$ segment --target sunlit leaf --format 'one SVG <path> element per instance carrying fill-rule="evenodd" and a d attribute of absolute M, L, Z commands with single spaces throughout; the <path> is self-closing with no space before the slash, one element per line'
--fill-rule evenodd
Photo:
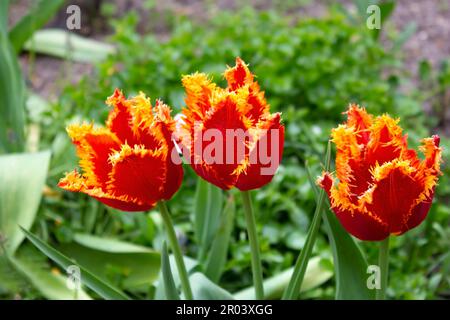
<path fill-rule="evenodd" d="M 41 198 L 50 159 L 50 152 L 46 152 L 16 154 L 4 155 L 0 156 L 0 234 L 6 238 L 5 248 L 11 254 L 16 250 L 24 238 L 24 234 L 20 230 L 19 225 L 27 229 L 31 227 L 35 218 Z"/>
<path fill-rule="evenodd" d="M 125 300 L 129 299 L 126 295 L 107 283 L 103 281 L 78 263 L 70 259 L 52 247 L 41 240 L 30 232 L 22 228 L 22 230 L 25 234 L 28 240 L 32 243 L 44 254 L 65 270 L 70 266 L 78 266 L 81 270 L 80 277 L 83 284 L 84 284 L 99 295 L 105 299 L 120 300 Z"/>

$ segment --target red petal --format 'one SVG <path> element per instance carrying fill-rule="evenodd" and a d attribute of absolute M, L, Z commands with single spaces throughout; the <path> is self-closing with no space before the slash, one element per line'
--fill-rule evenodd
<path fill-rule="evenodd" d="M 202 134 L 203 141 L 201 150 L 196 150 L 195 146 L 196 140 L 194 143 L 193 153 L 191 158 L 194 164 L 194 170 L 208 181 L 223 189 L 229 189 L 234 185 L 238 177 L 235 172 L 243 159 L 238 159 L 239 156 L 244 157 L 248 152 L 248 147 L 244 140 L 234 139 L 234 137 L 227 134 L 227 130 L 242 130 L 241 132 L 247 133 L 247 125 L 245 124 L 241 115 L 237 108 L 236 102 L 228 96 L 225 99 L 219 102 L 214 113 L 208 119 L 204 121 Z M 214 138 L 210 139 L 213 141 L 205 141 L 205 133 L 209 130 L 216 130 L 221 135 L 222 139 L 221 154 L 212 153 L 213 159 L 207 159 L 208 155 L 207 150 L 208 146 L 214 145 Z M 231 156 L 227 150 L 227 143 L 234 146 L 233 153 Z M 196 156 L 203 160 L 199 165 L 195 163 Z M 238 150 L 243 150 L 243 154 L 240 156 Z M 234 161 L 227 161 L 227 157 L 231 159 L 232 156 Z M 220 150 L 220 142 L 217 145 Z M 219 163 L 211 163 L 215 160 Z"/>
<path fill-rule="evenodd" d="M 238 57 L 236 60 L 236 64 L 234 68 L 229 68 L 225 71 L 224 75 L 228 83 L 229 89 L 232 91 L 234 91 L 246 84 L 251 84 L 253 81 L 253 75 L 252 75 L 244 61 Z"/>
<path fill-rule="evenodd" d="M 250 159 L 256 159 L 259 161 L 255 163 L 250 163 L 244 172 L 240 174 L 235 186 L 242 191 L 260 188 L 271 181 L 281 161 L 283 152 L 284 142 L 284 126 L 280 125 L 280 113 L 275 113 L 269 122 L 266 134 L 260 138 L 250 153 Z M 273 130 L 278 130 L 278 138 L 276 142 L 276 154 L 272 156 L 272 149 L 271 151 Z M 270 160 L 269 164 L 262 164 L 259 158 L 259 155 L 267 156 Z M 264 168 L 268 168 L 273 169 L 273 174 L 264 174 Z"/>
<path fill-rule="evenodd" d="M 93 197 L 95 198 L 106 205 L 119 210 L 129 212 L 136 212 L 147 211 L 153 208 L 156 204 L 157 203 L 147 204 L 143 204 L 141 205 L 136 203 L 114 199 L 97 197 Z"/>
<path fill-rule="evenodd" d="M 67 173 L 65 177 L 59 181 L 58 186 L 66 190 L 74 192 L 81 192 L 93 197 L 99 201 L 113 208 L 125 211 L 145 211 L 150 209 L 157 203 L 143 203 L 130 201 L 125 197 L 118 197 L 111 194 L 103 192 L 101 188 L 89 185 L 87 178 L 81 175 L 75 171 L 72 172 Z"/>
<path fill-rule="evenodd" d="M 336 197 L 340 194 L 336 192 L 332 192 L 333 182 L 334 180 L 329 173 L 325 172 L 316 182 L 325 190 L 328 196 L 334 212 L 344 228 L 351 234 L 361 240 L 370 241 L 377 241 L 385 239 L 389 234 L 387 226 L 380 221 L 380 219 L 360 210 L 352 209 L 353 210 L 348 210 L 341 207 L 342 201 Z"/>
<path fill-rule="evenodd" d="M 384 222 L 389 225 L 389 232 L 395 234 L 400 234 L 407 230 L 407 222 L 410 216 L 412 207 L 419 197 L 423 190 L 423 185 L 418 181 L 416 181 L 408 170 L 415 170 L 408 166 L 407 162 L 396 162 L 387 164 L 379 169 L 380 171 L 374 173 L 375 179 L 375 186 L 372 194 L 371 203 L 366 204 L 367 210 L 379 218 Z"/>
<path fill-rule="evenodd" d="M 365 108 L 361 108 L 357 105 L 352 104 L 346 113 L 347 115 L 347 126 L 353 127 L 357 137 L 357 143 L 366 145 L 369 141 L 370 133 L 369 129 L 372 124 L 372 116 L 366 112 Z"/>
<path fill-rule="evenodd" d="M 103 189 L 109 179 L 108 175 L 111 169 L 111 166 L 108 160 L 109 155 L 116 150 L 120 150 L 120 143 L 115 135 L 106 129 L 94 129 L 92 125 L 70 125 L 67 130 L 70 137 L 77 148 L 77 153 L 80 159 L 80 165 L 88 178 L 91 184 L 100 185 Z"/>
<path fill-rule="evenodd" d="M 432 201 L 434 194 L 434 187 L 433 190 L 429 197 L 412 208 L 410 216 L 407 222 L 407 225 L 404 231 L 414 228 L 420 224 L 426 217 L 431 207 Z"/>
<path fill-rule="evenodd" d="M 127 197 L 130 201 L 148 204 L 153 204 L 161 199 L 163 186 L 166 174 L 166 159 L 161 150 L 156 151 L 148 150 L 135 146 L 134 148 L 124 145 L 121 151 L 111 156 L 113 167 L 108 186 L 108 191 L 118 197 Z"/>
<path fill-rule="evenodd" d="M 126 143 L 130 145 L 139 144 L 132 130 L 132 123 L 133 117 L 130 109 L 131 107 L 129 101 L 126 100 L 123 94 L 120 90 L 116 89 L 113 95 L 107 99 L 106 103 L 109 105 L 114 106 L 110 113 L 107 121 L 107 125 L 111 131 L 115 133 L 118 138 L 124 143 Z"/>
<path fill-rule="evenodd" d="M 379 241 L 384 239 L 389 236 L 389 232 L 387 227 L 386 227 L 376 219 L 372 217 L 367 213 L 360 212 L 356 211 L 352 214 L 350 211 L 342 210 L 336 207 L 332 209 L 341 223 L 346 230 L 354 236 L 361 240 L 368 241 Z"/>

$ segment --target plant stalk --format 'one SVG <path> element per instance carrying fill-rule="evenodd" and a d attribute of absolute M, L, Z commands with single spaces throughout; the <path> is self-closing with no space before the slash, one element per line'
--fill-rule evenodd
<path fill-rule="evenodd" d="M 161 214 L 166 230 L 168 238 L 172 251 L 174 255 L 180 279 L 182 288 L 184 295 L 187 300 L 192 300 L 193 298 L 192 290 L 189 281 L 188 274 L 186 268 L 181 250 L 178 241 L 170 214 L 166 205 L 164 201 L 160 201 L 159 206 Z"/>
<path fill-rule="evenodd" d="M 264 299 L 263 277 L 262 270 L 260 255 L 260 251 L 256 228 L 256 224 L 254 215 L 252 207 L 251 199 L 249 191 L 242 191 L 241 193 L 243 201 L 247 230 L 251 250 L 253 279 L 255 290 L 255 296 L 258 301 Z"/>
<path fill-rule="evenodd" d="M 376 295 L 376 299 L 379 300 L 385 300 L 386 296 L 386 292 L 388 284 L 389 259 L 389 235 L 386 239 L 380 242 L 380 247 L 379 251 L 378 264 L 380 268 L 381 287 L 377 290 Z"/>

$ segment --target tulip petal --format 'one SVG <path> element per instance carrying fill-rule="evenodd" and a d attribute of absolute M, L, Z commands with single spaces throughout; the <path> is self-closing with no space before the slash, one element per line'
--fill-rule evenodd
<path fill-rule="evenodd" d="M 395 159 L 400 157 L 403 153 L 407 151 L 407 145 L 406 138 L 402 134 L 402 128 L 398 125 L 399 119 L 394 119 L 385 114 L 376 118 L 371 128 L 370 140 L 367 146 L 365 158 L 366 166 L 370 168 L 377 164 L 382 165 Z"/>
<path fill-rule="evenodd" d="M 224 189 L 229 189 L 235 184 L 238 177 L 236 173 L 237 168 L 245 161 L 245 157 L 248 153 L 248 137 L 243 139 L 235 138 L 234 133 L 242 133 L 249 136 L 248 124 L 238 110 L 237 102 L 231 97 L 227 95 L 216 105 L 214 112 L 203 122 L 202 140 L 202 147 L 197 151 L 195 147 L 197 140 L 194 141 L 194 155 L 192 159 L 194 162 L 194 169 L 200 176 Z M 206 139 L 208 132 L 212 133 L 216 132 L 221 138 L 221 143 L 215 141 L 216 137 L 210 140 Z M 207 151 L 216 142 L 218 151 L 210 155 Z M 195 162 L 198 157 L 202 160 L 200 166 Z M 198 151 L 202 154 L 195 154 Z"/>
<path fill-rule="evenodd" d="M 108 161 L 109 155 L 116 150 L 120 149 L 120 143 L 116 136 L 108 130 L 104 128 L 94 128 L 92 124 L 83 124 L 81 125 L 70 125 L 67 129 L 68 134 L 76 146 L 78 155 L 80 159 L 80 166 L 83 170 L 90 183 L 104 187 L 108 179 L 108 173 L 110 172 L 111 166 Z"/>
<path fill-rule="evenodd" d="M 231 68 L 230 67 L 224 72 L 224 76 L 228 83 L 228 86 L 231 91 L 234 91 L 243 86 L 247 84 L 251 84 L 253 81 L 253 75 L 250 71 L 245 63 L 241 58 L 237 57 L 235 66 Z"/>
<path fill-rule="evenodd" d="M 100 188 L 89 186 L 87 179 L 75 171 L 67 173 L 65 177 L 60 180 L 58 186 L 68 191 L 75 192 L 81 192 L 86 194 L 95 198 L 99 201 L 109 206 L 119 210 L 132 212 L 141 211 L 145 211 L 149 210 L 154 207 L 156 203 L 141 203 L 130 201 L 126 196 L 118 197 L 111 194 L 106 193 Z"/>
<path fill-rule="evenodd" d="M 250 162 L 247 168 L 240 174 L 235 186 L 241 191 L 245 191 L 260 188 L 271 181 L 281 161 L 283 152 L 284 142 L 284 126 L 280 125 L 281 117 L 280 113 L 275 113 L 266 121 L 261 129 L 264 133 L 257 141 L 250 151 L 249 160 Z M 276 129 L 277 137 L 273 137 L 278 141 L 272 141 L 272 137 L 275 133 L 274 133 Z M 262 161 L 261 157 L 265 158 L 270 161 Z M 271 149 L 275 146 L 275 150 Z"/>
<path fill-rule="evenodd" d="M 354 236 L 361 240 L 368 241 L 377 241 L 385 239 L 389 234 L 388 227 L 381 220 L 362 209 L 358 209 L 354 205 L 347 209 L 343 207 L 343 202 L 339 198 L 337 193 L 333 191 L 333 186 L 334 180 L 329 173 L 325 173 L 318 179 L 317 183 L 326 191 L 330 201 L 332 210 L 334 211 L 338 219 L 346 230 Z"/>
<path fill-rule="evenodd" d="M 156 150 L 150 150 L 146 149 L 142 146 L 135 145 L 133 148 L 127 145 L 123 145 L 121 150 L 111 155 L 110 160 L 113 166 L 108 184 L 108 192 L 117 197 L 127 197 L 131 202 L 147 203 L 151 204 L 157 202 L 161 197 L 166 174 L 166 155 L 163 151 L 163 148 Z"/>
<path fill-rule="evenodd" d="M 410 162 L 406 161 L 395 160 L 382 166 L 378 166 L 374 171 L 374 189 L 369 191 L 370 195 L 370 199 L 366 205 L 366 209 L 371 212 L 389 225 L 389 232 L 395 234 L 400 234 L 408 230 L 407 224 L 413 208 L 423 190 L 423 185 L 415 177 L 416 169 L 410 166 Z"/>
<path fill-rule="evenodd" d="M 123 94 L 120 90 L 116 89 L 113 95 L 106 100 L 106 104 L 113 107 L 108 117 L 107 122 L 107 126 L 111 131 L 115 133 L 122 143 L 126 143 L 132 145 L 139 143 L 134 134 L 131 125 L 133 120 L 133 116 L 130 109 L 131 107 L 130 102 L 126 100 Z"/>
<path fill-rule="evenodd" d="M 370 128 L 372 124 L 372 116 L 363 108 L 361 108 L 357 105 L 351 104 L 347 112 L 346 111 L 347 117 L 347 121 L 346 126 L 354 128 L 356 135 L 358 145 L 359 144 L 367 145 L 370 135 L 369 127 Z"/>
<path fill-rule="evenodd" d="M 215 90 L 222 90 L 216 86 L 216 84 L 211 82 L 207 75 L 202 73 L 195 73 L 195 74 L 183 76 L 182 80 L 182 84 L 185 89 L 186 93 L 186 97 L 185 101 L 188 108 L 183 109 L 183 113 L 186 117 L 186 121 L 191 122 L 202 120 L 205 117 L 206 113 L 211 107 L 210 98 Z"/>

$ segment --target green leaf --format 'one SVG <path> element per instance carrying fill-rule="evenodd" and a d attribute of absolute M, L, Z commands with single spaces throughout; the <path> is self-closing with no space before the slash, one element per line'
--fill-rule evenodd
<path fill-rule="evenodd" d="M 24 150 L 25 101 L 25 86 L 18 60 L 13 50 L 6 33 L 0 32 L 0 122 L 0 153 L 9 152 L 20 152 Z"/>
<path fill-rule="evenodd" d="M 205 275 L 214 282 L 217 283 L 221 277 L 226 261 L 231 234 L 233 230 L 235 211 L 235 203 L 234 198 L 230 196 L 225 206 L 220 225 L 215 236 L 205 264 Z"/>
<path fill-rule="evenodd" d="M 24 44 L 32 35 L 35 31 L 43 27 L 54 15 L 62 5 L 66 1 L 62 0 L 41 0 L 37 3 L 32 5 L 31 10 L 24 16 L 20 20 L 9 32 L 9 38 L 15 51 L 18 52 L 21 50 Z"/>
<path fill-rule="evenodd" d="M 73 261 L 52 247 L 41 240 L 33 234 L 25 229 L 21 228 L 25 234 L 28 240 L 32 243 L 43 253 L 49 258 L 59 265 L 61 268 L 66 269 L 70 266 L 74 265 L 79 267 L 82 275 L 80 275 L 82 283 L 84 284 L 99 295 L 105 299 L 122 300 L 128 300 L 129 298 L 123 293 L 109 284 L 103 281 L 95 275 L 79 264 Z"/>
<path fill-rule="evenodd" d="M 5 34 L 7 33 L 8 25 L 8 16 L 9 4 L 9 0 L 2 0 L 4 1 L 0 1 L 0 33 Z"/>
<path fill-rule="evenodd" d="M 84 38 L 80 36 L 61 29 L 46 29 L 37 31 L 33 34 L 32 38 L 25 43 L 24 48 L 27 50 L 56 57 L 78 62 L 94 63 L 101 61 L 111 54 L 115 51 L 114 47 L 108 44 L 96 40 Z"/>
<path fill-rule="evenodd" d="M 367 262 L 361 250 L 357 244 L 347 231 L 342 226 L 332 211 L 328 208 L 324 208 L 322 212 L 324 222 L 332 251 L 334 263 L 336 282 L 336 299 L 340 300 L 363 299 L 373 299 L 375 295 L 373 291 L 368 289 L 367 284 Z M 317 199 L 319 191 L 312 176 L 307 164 L 305 168 L 312 187 L 315 193 Z"/>
<path fill-rule="evenodd" d="M 40 254 L 36 249 L 26 246 L 25 250 L 20 249 L 16 256 L 10 257 L 10 261 L 19 272 L 47 299 L 58 300 L 70 300 L 74 299 L 79 300 L 90 300 L 91 298 L 85 291 L 81 290 L 74 291 L 67 286 L 67 277 L 53 271 L 49 267 L 46 262 L 34 255 Z M 33 249 L 33 251 L 28 250 Z"/>
<path fill-rule="evenodd" d="M 6 237 L 6 249 L 10 255 L 17 249 L 24 238 L 24 234 L 20 231 L 19 225 L 28 230 L 32 225 L 36 215 L 40 202 L 49 164 L 50 156 L 50 152 L 46 151 L 45 152 L 16 154 L 4 155 L 0 156 L 0 234 Z"/>
<path fill-rule="evenodd" d="M 112 283 L 111 277 L 115 276 L 119 276 L 123 286 L 128 289 L 137 288 L 145 285 L 149 286 L 157 279 L 160 267 L 161 258 L 159 253 L 145 247 L 109 238 L 102 238 L 85 234 L 75 234 L 73 242 L 59 245 L 58 248 L 61 252 L 73 258 L 78 262 L 93 272 L 105 282 Z"/>
<path fill-rule="evenodd" d="M 415 22 L 411 22 L 406 25 L 406 26 L 395 40 L 393 44 L 393 49 L 391 50 L 397 51 L 395 50 L 400 50 L 403 46 L 416 32 L 417 28 L 417 24 Z"/>
<path fill-rule="evenodd" d="M 171 269 L 171 273 L 173 277 L 175 285 L 178 288 L 181 284 L 180 279 L 176 265 L 175 259 L 173 255 L 169 255 L 169 265 Z M 157 300 L 161 300 L 165 299 L 165 291 L 163 277 L 162 272 L 161 272 L 156 288 L 154 299 Z M 183 256 L 184 261 L 188 274 L 192 273 L 199 268 L 198 262 L 190 257 Z"/>
<path fill-rule="evenodd" d="M 170 264 L 169 256 L 166 243 L 164 241 L 163 245 L 162 252 L 161 258 L 162 256 L 161 267 L 162 277 L 164 288 L 165 298 L 169 300 L 180 300 L 180 297 L 174 281 Z"/>
<path fill-rule="evenodd" d="M 378 4 L 380 11 L 381 25 L 381 29 L 377 29 L 373 30 L 375 39 L 377 39 L 380 37 L 381 31 L 384 25 L 391 15 L 395 8 L 395 1 L 383 1 Z"/>
<path fill-rule="evenodd" d="M 298 297 L 298 293 L 301 287 L 312 250 L 314 246 L 320 226 L 323 206 L 324 206 L 326 196 L 324 190 L 321 190 L 319 194 L 313 219 L 306 238 L 305 243 L 296 262 L 291 280 L 283 295 L 283 299 L 295 299 Z M 328 142 L 325 159 L 325 170 L 329 172 L 331 155 L 331 149 L 330 140 Z"/>
<path fill-rule="evenodd" d="M 190 276 L 190 282 L 192 287 L 193 295 L 196 300 L 234 300 L 234 297 L 230 293 L 218 286 L 210 280 L 202 273 L 196 272 Z"/>
<path fill-rule="evenodd" d="M 216 187 L 199 177 L 197 180 L 197 186 L 195 198 L 194 215 L 194 228 L 195 236 L 199 249 L 199 260 L 204 261 L 210 245 L 217 230 L 220 220 L 222 210 L 223 196 L 222 190 Z"/>
<path fill-rule="evenodd" d="M 322 266 L 320 257 L 314 257 L 310 259 L 301 288 L 298 294 L 302 293 L 317 287 L 329 280 L 333 274 L 330 270 L 323 266 Z M 280 299 L 291 278 L 294 268 L 292 267 L 264 281 L 264 299 Z M 249 287 L 238 292 L 233 295 L 236 300 L 255 300 L 255 292 L 253 287 Z"/>

